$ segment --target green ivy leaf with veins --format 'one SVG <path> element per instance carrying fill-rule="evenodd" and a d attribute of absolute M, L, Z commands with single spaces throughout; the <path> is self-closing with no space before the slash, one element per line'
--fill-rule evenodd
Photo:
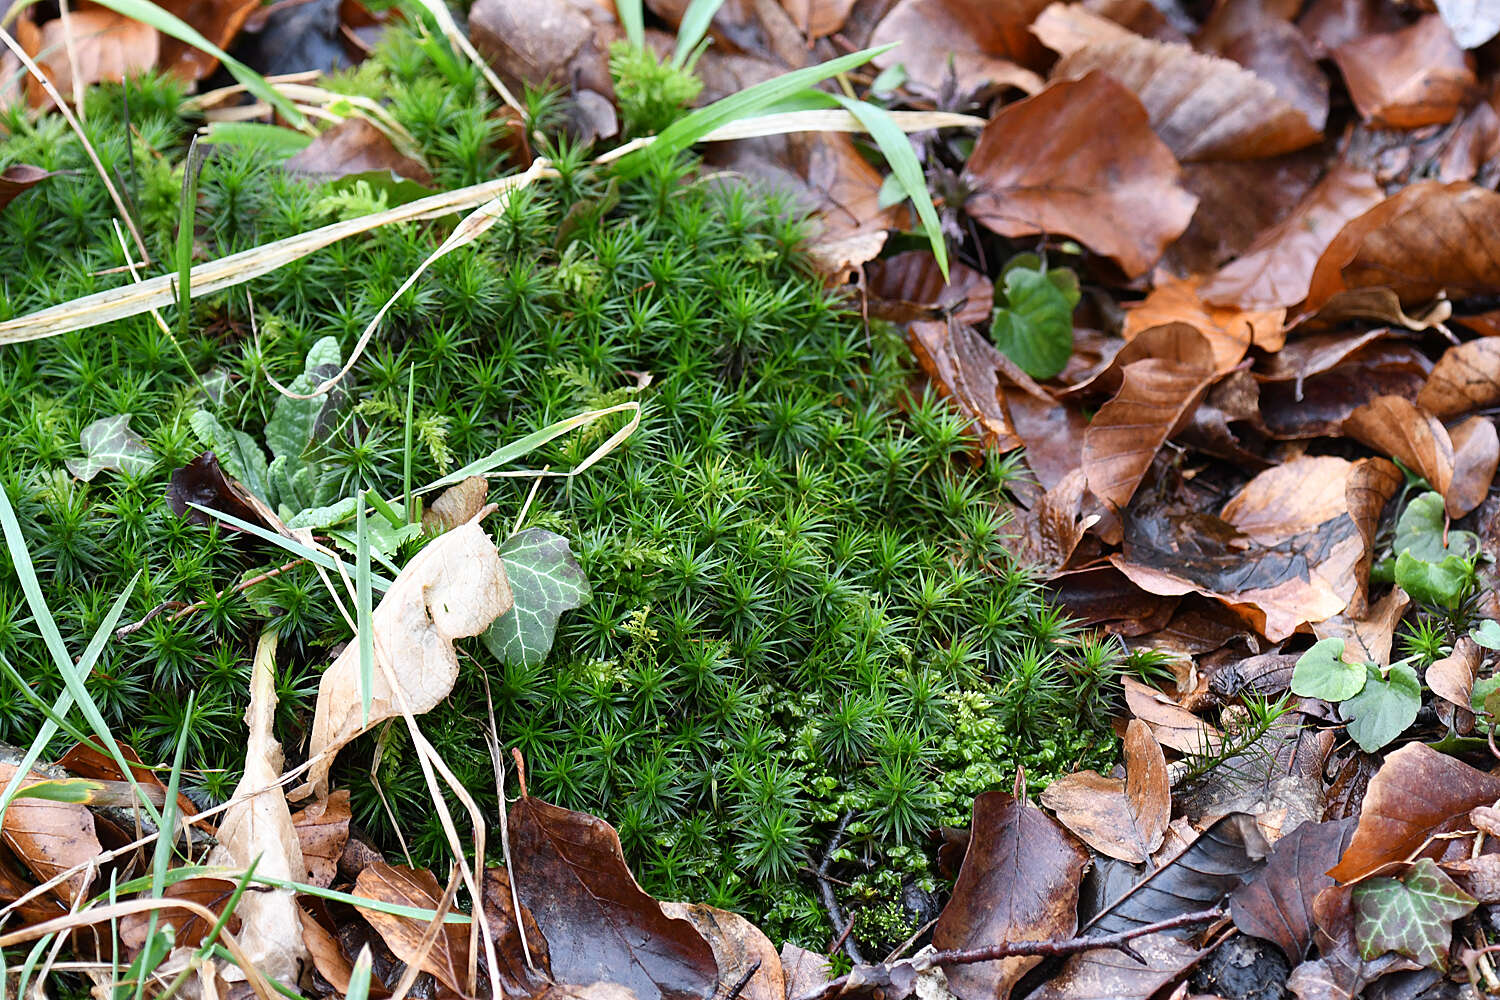
<path fill-rule="evenodd" d="M 1416 862 L 1403 880 L 1387 877 L 1375 878 L 1354 886 L 1352 900 L 1355 916 L 1355 937 L 1362 956 L 1368 960 L 1390 951 L 1409 957 L 1426 967 L 1445 968 L 1452 939 L 1452 922 L 1476 909 L 1477 901 L 1458 887 L 1429 857 Z"/>
<path fill-rule="evenodd" d="M 1350 663 L 1344 660 L 1345 643 L 1342 638 L 1330 637 L 1319 641 L 1306 651 L 1295 664 L 1290 688 L 1295 695 L 1320 699 L 1331 702 L 1342 702 L 1357 695 L 1365 686 L 1367 679 L 1367 666 L 1363 663 Z"/>
<path fill-rule="evenodd" d="M 1029 260 L 1017 265 L 1014 261 L 1003 274 L 1004 292 L 997 291 L 997 304 L 992 317 L 992 337 L 998 349 L 1034 378 L 1043 379 L 1054 377 L 1064 369 L 1073 351 L 1073 311 L 1081 296 L 1076 275 L 1066 267 L 1046 270 L 1030 266 Z M 998 303 L 1003 294 L 1005 303 Z"/>
<path fill-rule="evenodd" d="M 1475 569 L 1468 560 L 1457 555 L 1450 555 L 1438 561 L 1424 561 L 1407 550 L 1398 556 L 1395 568 L 1395 583 L 1416 601 L 1431 606 L 1453 609 L 1458 607 L 1474 582 Z"/>
<path fill-rule="evenodd" d="M 587 579 L 578 565 L 566 537 L 538 528 L 530 528 L 513 535 L 502 544 L 500 552 L 514 599 L 514 605 L 484 632 L 482 638 L 487 648 L 503 663 L 533 666 L 542 662 L 551 648 L 559 616 L 564 611 L 578 607 L 589 599 L 591 592 Z"/>
<path fill-rule="evenodd" d="M 1363 750 L 1373 753 L 1384 747 L 1406 730 L 1415 720 L 1421 705 L 1421 685 L 1414 669 L 1407 662 L 1400 662 L 1392 664 L 1384 678 L 1374 666 L 1366 665 L 1367 679 L 1359 693 L 1341 703 L 1339 712 L 1346 721 L 1349 734 Z"/>
<path fill-rule="evenodd" d="M 100 471 L 111 470 L 140 475 L 150 470 L 155 463 L 155 456 L 142 438 L 128 426 L 130 414 L 118 414 L 94 421 L 80 432 L 80 444 L 84 452 L 84 459 L 68 459 L 65 463 L 70 473 L 84 482 L 91 481 Z"/>

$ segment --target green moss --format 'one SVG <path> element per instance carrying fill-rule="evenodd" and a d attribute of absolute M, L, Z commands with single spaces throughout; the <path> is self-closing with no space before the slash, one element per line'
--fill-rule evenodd
<path fill-rule="evenodd" d="M 878 867 L 940 823 L 965 823 L 974 793 L 1010 784 L 1019 765 L 1035 785 L 1108 756 L 1112 740 L 1100 723 L 1122 664 L 1112 645 L 1077 636 L 1006 552 L 1001 501 L 1021 467 L 991 455 L 976 463 L 965 422 L 929 391 L 914 392 L 908 350 L 894 330 L 864 326 L 803 269 L 803 224 L 778 197 L 696 181 L 682 162 L 620 186 L 614 198 L 576 150 L 556 147 L 561 180 L 520 193 L 481 244 L 440 260 L 394 308 L 347 384 L 350 395 L 323 457 L 345 496 L 363 483 L 392 496 L 400 491 L 407 375 L 416 370 L 414 480 L 422 483 L 565 415 L 627 397 L 642 400 L 641 428 L 607 460 L 576 479 L 544 481 L 523 522 L 567 534 L 595 591 L 591 603 L 564 616 L 552 655 L 537 668 L 495 662 L 479 643 L 468 643 L 454 696 L 424 719 L 424 731 L 491 816 L 497 803 L 483 739 L 487 678 L 503 742 L 525 752 L 534 793 L 613 821 L 648 891 L 752 912 L 776 935 L 826 945 L 826 923 L 807 876 L 839 815 L 853 811 L 848 851 Z M 172 516 L 162 499 L 168 475 L 200 450 L 187 415 L 209 404 L 222 424 L 261 438 L 276 397 L 266 376 L 289 382 L 315 340 L 334 335 L 347 353 L 365 322 L 447 232 L 441 223 L 380 230 L 333 246 L 233 291 L 196 301 L 187 355 L 199 372 L 225 371 L 229 388 L 216 406 L 205 401 L 168 338 L 148 316 L 0 351 L 0 480 L 13 498 L 59 623 L 76 651 L 138 569 L 128 620 L 168 601 L 209 603 L 183 619 L 164 614 L 109 646 L 89 684 L 110 723 L 147 758 L 162 758 L 185 724 L 196 784 L 223 796 L 241 767 L 245 686 L 255 634 L 268 625 L 281 629 L 279 734 L 293 755 L 304 745 L 319 672 L 349 631 L 314 573 L 303 567 L 221 600 L 213 594 L 283 560 L 278 551 Z M 0 157 L 73 172 L 32 189 L 0 213 L 4 315 L 15 315 L 121 282 L 108 202 L 77 142 L 52 118 L 15 120 Z M 345 87 L 384 95 L 447 185 L 500 171 L 488 104 L 421 58 L 431 40 L 398 33 Z M 325 223 L 366 193 L 290 179 L 264 150 L 217 148 L 204 167 L 198 216 L 200 253 L 217 256 Z M 119 171 L 156 261 L 170 260 L 183 144 L 194 123 L 177 118 L 172 85 L 151 79 L 128 85 L 133 131 L 124 130 L 121 87 L 91 92 L 87 125 L 105 161 Z M 344 751 L 335 778 L 352 789 L 357 821 L 395 851 L 398 827 L 419 864 L 447 852 L 402 728 Z M 73 482 L 62 468 L 89 421 L 124 411 L 159 459 L 147 474 Z M 49 701 L 60 688 L 5 556 L 0 554 L 0 650 Z M 527 463 L 567 469 L 595 447 L 613 425 L 554 442 Z M 39 719 L 17 692 L 0 688 L 0 740 L 26 742 Z M 532 481 L 495 480 L 492 531 L 514 524 Z M 369 774 L 376 755 L 389 814 Z"/>

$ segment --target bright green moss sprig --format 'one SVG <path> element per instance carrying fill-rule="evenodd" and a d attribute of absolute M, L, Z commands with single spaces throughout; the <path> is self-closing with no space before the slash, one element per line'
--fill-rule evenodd
<path fill-rule="evenodd" d="M 415 371 L 413 481 L 422 483 L 579 409 L 639 397 L 641 428 L 607 460 L 576 479 L 543 481 L 523 522 L 568 535 L 595 596 L 562 620 L 551 655 L 540 665 L 499 664 L 480 643 L 467 643 L 453 696 L 423 720 L 424 732 L 491 815 L 497 802 L 482 729 L 492 695 L 502 742 L 525 753 L 534 794 L 609 818 L 648 891 L 751 912 L 775 935 L 817 944 L 828 932 L 808 876 L 840 815 L 853 813 L 846 850 L 877 867 L 940 824 L 965 824 L 973 795 L 1027 772 L 1033 787 L 1079 766 L 1103 766 L 1114 742 L 1103 724 L 1124 662 L 1118 647 L 1077 633 L 1006 553 L 1005 490 L 1020 474 L 1015 459 L 976 458 L 966 423 L 933 392 L 912 392 L 909 353 L 896 330 L 864 326 L 803 267 L 803 225 L 783 198 L 700 180 L 680 161 L 614 186 L 561 140 L 549 151 L 562 177 L 514 197 L 503 220 L 475 247 L 444 257 L 392 308 L 378 338 L 343 386 L 350 395 L 318 456 L 336 491 L 401 492 L 407 382 Z M 221 797 L 238 778 L 246 675 L 259 629 L 280 630 L 278 735 L 288 749 L 303 746 L 319 673 L 349 630 L 310 567 L 295 567 L 238 593 L 234 586 L 285 561 L 281 551 L 173 515 L 162 500 L 168 475 L 199 452 L 190 415 L 199 408 L 261 442 L 278 398 L 266 376 L 289 382 L 324 336 L 347 352 L 368 318 L 443 237 L 440 225 L 382 229 L 333 246 L 251 283 L 255 336 L 244 290 L 197 299 L 186 354 L 199 373 L 228 376 L 220 399 L 205 399 L 168 339 L 147 317 L 0 351 L 0 480 L 13 498 L 66 639 L 80 643 L 136 569 L 146 570 L 126 617 L 137 620 L 161 602 L 204 603 L 185 617 L 164 613 L 109 647 L 89 683 L 111 723 L 147 758 L 161 757 L 185 721 L 196 785 Z M 0 264 L 8 316 L 111 285 L 122 259 L 82 150 L 52 119 L 13 119 L 0 158 L 74 172 L 22 195 L 0 215 Z M 505 158 L 475 81 L 442 76 L 413 35 L 395 30 L 372 63 L 335 86 L 382 93 L 447 186 L 502 172 Z M 291 235 L 378 193 L 290 178 L 262 149 L 217 147 L 203 170 L 198 221 L 203 252 L 217 255 Z M 106 164 L 120 171 L 153 254 L 167 259 L 185 136 L 172 84 L 152 78 L 128 84 L 133 130 L 124 129 L 121 87 L 91 90 L 87 125 Z M 394 851 L 399 841 L 371 778 L 371 765 L 417 864 L 440 862 L 448 850 L 400 727 L 344 751 L 335 778 L 352 791 L 357 822 Z M 74 482 L 62 467 L 89 421 L 126 412 L 158 460 L 148 472 Z M 59 685 L 0 554 L 0 651 L 50 700 Z M 558 440 L 527 460 L 556 469 L 576 466 L 614 425 Z M 24 742 L 38 720 L 20 694 L 0 686 L 0 739 Z M 494 482 L 492 531 L 509 531 L 533 483 L 509 479 Z M 192 718 L 183 718 L 186 690 L 199 692 Z"/>

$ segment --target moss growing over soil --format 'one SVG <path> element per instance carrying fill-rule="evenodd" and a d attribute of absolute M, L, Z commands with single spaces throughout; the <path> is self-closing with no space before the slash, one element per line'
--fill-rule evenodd
<path fill-rule="evenodd" d="M 797 250 L 806 226 L 777 198 L 695 179 L 686 162 L 615 188 L 558 139 L 559 180 L 521 193 L 482 243 L 443 259 L 399 301 L 346 385 L 349 395 L 323 447 L 342 496 L 365 484 L 392 496 L 401 490 L 407 378 L 415 370 L 414 482 L 425 482 L 563 416 L 613 401 L 641 399 L 641 428 L 607 460 L 576 479 L 544 481 L 521 522 L 567 535 L 594 590 L 590 603 L 564 616 L 552 654 L 536 668 L 501 663 L 470 641 L 453 698 L 423 720 L 426 733 L 492 816 L 497 795 L 484 739 L 487 677 L 503 742 L 526 754 L 533 793 L 613 821 L 646 889 L 662 897 L 698 899 L 755 914 L 770 933 L 826 944 L 826 922 L 809 875 L 840 816 L 852 811 L 846 857 L 918 875 L 927 870 L 926 833 L 944 823 L 963 825 L 974 793 L 1008 785 L 1021 764 L 1035 785 L 1112 752 L 1102 721 L 1121 665 L 1113 647 L 1078 635 L 1006 553 L 1001 503 L 1016 466 L 991 456 L 977 462 L 964 421 L 914 381 L 906 347 L 893 331 L 867 328 L 808 274 Z M 281 737 L 294 760 L 305 741 L 320 671 L 349 631 L 313 571 L 301 566 L 245 593 L 214 594 L 286 558 L 280 551 L 175 517 L 162 499 L 169 474 L 203 450 L 187 419 L 199 405 L 259 440 L 276 396 L 266 375 L 289 381 L 316 340 L 332 334 L 347 353 L 366 321 L 447 232 L 450 221 L 374 231 L 241 287 L 197 302 L 185 353 L 198 373 L 227 372 L 224 396 L 212 405 L 150 316 L 0 350 L 0 479 L 16 504 L 52 607 L 75 653 L 139 570 L 126 621 L 166 601 L 208 603 L 180 620 L 164 614 L 108 647 L 89 685 L 116 732 L 148 759 L 162 759 L 185 726 L 195 784 L 212 797 L 228 794 L 241 768 L 244 697 L 255 634 L 269 624 L 282 630 Z M 32 124 L 12 117 L 0 159 L 64 170 L 0 212 L 1 310 L 10 317 L 121 282 L 108 198 L 74 136 L 52 115 Z M 507 171 L 492 108 L 461 61 L 441 77 L 412 35 L 398 34 L 342 88 L 380 96 L 416 139 L 445 187 Z M 199 258 L 216 257 L 381 206 L 389 196 L 377 184 L 315 184 L 290 176 L 265 148 L 215 146 L 201 174 Z M 187 121 L 171 84 L 153 80 L 90 92 L 86 126 L 105 165 L 124 180 L 155 259 L 171 260 Z M 346 749 L 334 777 L 352 790 L 356 821 L 399 856 L 401 841 L 370 777 L 371 767 L 417 864 L 447 853 L 403 730 Z M 90 421 L 124 412 L 157 457 L 150 471 L 77 481 L 63 467 Z M 0 552 L 0 651 L 49 702 L 60 688 L 5 555 Z M 0 740 L 27 743 L 40 715 L 11 686 L 0 687 Z M 531 480 L 495 479 L 490 530 L 504 535 L 523 508 Z M 565 437 L 526 462 L 573 467 L 611 428 Z"/>

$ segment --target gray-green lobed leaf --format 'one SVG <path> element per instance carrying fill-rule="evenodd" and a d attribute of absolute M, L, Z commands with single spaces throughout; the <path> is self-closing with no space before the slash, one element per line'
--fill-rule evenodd
<path fill-rule="evenodd" d="M 80 443 L 84 452 L 83 459 L 66 459 L 67 469 L 78 479 L 89 482 L 101 471 L 110 470 L 139 475 L 149 471 L 155 463 L 155 456 L 142 438 L 129 427 L 130 414 L 117 414 L 94 421 L 80 432 Z"/>
<path fill-rule="evenodd" d="M 1452 939 L 1452 922 L 1475 910 L 1477 901 L 1461 889 L 1428 857 L 1417 861 L 1402 880 L 1388 877 L 1372 878 L 1354 887 L 1352 900 L 1355 916 L 1355 937 L 1362 956 L 1369 960 L 1390 951 L 1409 957 L 1426 967 L 1445 968 Z"/>
<path fill-rule="evenodd" d="M 542 662 L 552 645 L 559 616 L 564 611 L 578 607 L 589 599 L 591 592 L 587 579 L 578 565 L 566 537 L 538 528 L 530 528 L 513 535 L 502 544 L 500 551 L 514 600 L 513 606 L 487 629 L 482 636 L 485 645 L 502 663 L 532 666 Z"/>
<path fill-rule="evenodd" d="M 294 399 L 279 395 L 265 429 L 266 442 L 273 456 L 284 457 L 293 462 L 302 456 L 313 442 L 319 418 L 326 406 L 333 402 L 330 394 L 325 393 L 311 399 Z M 306 394 L 338 370 L 341 364 L 341 353 L 337 339 L 327 335 L 317 341 L 308 352 L 303 373 L 296 377 L 288 388 L 293 393 Z"/>
<path fill-rule="evenodd" d="M 1291 683 L 1291 691 L 1298 696 L 1316 698 L 1331 702 L 1341 702 L 1358 694 L 1366 684 L 1367 669 L 1364 663 L 1348 663 L 1343 658 L 1345 643 L 1342 638 L 1330 637 L 1317 642 L 1299 658 L 1294 667 Z"/>
<path fill-rule="evenodd" d="M 1370 753 L 1376 752 L 1401 735 L 1415 720 L 1421 705 L 1421 686 L 1415 670 L 1406 662 L 1393 663 L 1384 678 L 1374 666 L 1367 667 L 1367 680 L 1359 693 L 1340 704 L 1340 713 L 1347 722 L 1349 734 L 1361 748 Z"/>

